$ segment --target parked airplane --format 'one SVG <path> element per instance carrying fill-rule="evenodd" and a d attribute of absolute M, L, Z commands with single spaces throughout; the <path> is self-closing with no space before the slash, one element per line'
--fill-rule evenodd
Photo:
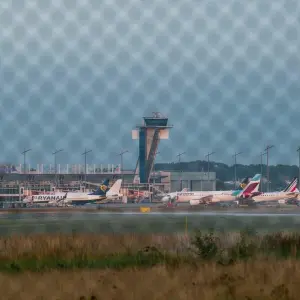
<path fill-rule="evenodd" d="M 109 191 L 109 179 L 106 179 L 96 190 L 90 193 L 82 192 L 68 192 L 67 194 L 67 198 L 65 199 L 80 199 L 85 198 L 85 199 L 89 198 L 94 199 L 105 198 L 106 193 Z"/>
<path fill-rule="evenodd" d="M 24 203 L 39 204 L 56 204 L 65 200 L 68 198 L 73 197 L 77 198 L 77 197 L 86 199 L 90 197 L 94 198 L 98 200 L 102 198 L 105 198 L 106 193 L 109 189 L 108 187 L 109 183 L 109 179 L 107 179 L 94 191 L 90 193 L 70 192 L 60 192 L 44 194 L 35 195 L 27 197 L 23 200 Z"/>
<path fill-rule="evenodd" d="M 101 202 L 104 200 L 113 200 L 122 197 L 122 194 L 120 194 L 120 190 L 122 181 L 122 179 L 118 179 L 112 186 L 111 188 L 106 191 L 100 190 L 102 191 L 101 195 L 96 195 L 93 193 L 86 195 L 85 196 L 82 192 L 80 195 L 76 195 L 79 193 L 67 193 L 67 195 L 65 199 L 63 199 L 64 204 L 71 205 L 82 205 Z"/>
<path fill-rule="evenodd" d="M 294 177 L 293 179 L 283 191 L 284 192 L 293 192 L 298 193 L 297 197 L 293 198 L 278 200 L 279 205 L 280 204 L 284 204 L 299 205 L 300 196 L 298 188 L 299 180 L 299 178 L 298 177 Z"/>
<path fill-rule="evenodd" d="M 162 198 L 162 202 L 171 202 L 175 200 L 177 203 L 188 202 L 192 205 L 207 204 L 225 202 L 232 202 L 237 203 L 239 198 L 247 198 L 258 192 L 261 176 L 260 174 L 256 174 L 250 181 L 242 190 L 228 191 L 204 191 L 182 192 L 174 192 L 168 194 Z"/>
<path fill-rule="evenodd" d="M 291 199 L 298 198 L 299 194 L 297 187 L 298 183 L 298 178 L 295 177 L 289 185 L 283 191 L 277 192 L 272 192 L 262 193 L 262 192 L 257 195 L 255 195 L 250 199 L 255 203 L 260 203 L 258 204 L 273 202 L 277 202 L 281 201 L 281 200 L 285 202 Z"/>

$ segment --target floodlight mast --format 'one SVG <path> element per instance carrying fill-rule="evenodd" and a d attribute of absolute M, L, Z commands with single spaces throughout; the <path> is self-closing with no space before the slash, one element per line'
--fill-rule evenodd
<path fill-rule="evenodd" d="M 26 154 L 30 151 L 32 151 L 32 149 L 27 149 L 27 151 L 24 147 L 24 150 L 21 154 L 23 155 L 24 165 L 23 169 L 23 173 L 26 174 Z"/>

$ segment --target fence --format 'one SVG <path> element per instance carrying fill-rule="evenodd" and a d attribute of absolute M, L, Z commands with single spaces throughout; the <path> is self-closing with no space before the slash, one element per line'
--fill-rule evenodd
<path fill-rule="evenodd" d="M 42 164 L 32 165 L 28 164 L 24 170 L 24 165 L 21 164 L 15 167 L 7 166 L 3 166 L 0 170 L 1 173 L 4 174 L 16 173 L 21 174 L 26 172 L 28 174 L 85 174 L 85 164 L 57 164 L 55 169 L 55 164 Z M 108 164 L 107 165 L 103 164 L 86 164 L 86 170 L 87 174 L 121 174 L 121 169 L 120 165 Z M 124 170 L 124 175 L 129 172 Z"/>

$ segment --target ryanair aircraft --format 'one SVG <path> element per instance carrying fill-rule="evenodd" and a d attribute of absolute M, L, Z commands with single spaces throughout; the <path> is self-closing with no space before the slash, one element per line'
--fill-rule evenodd
<path fill-rule="evenodd" d="M 107 179 L 94 191 L 90 193 L 72 192 L 59 192 L 46 194 L 42 194 L 26 197 L 23 201 L 24 203 L 33 204 L 57 204 L 61 202 L 72 204 L 73 200 L 77 204 L 81 204 L 81 205 L 95 201 L 100 201 L 98 200 L 106 199 L 106 194 L 109 190 L 109 179 Z"/>

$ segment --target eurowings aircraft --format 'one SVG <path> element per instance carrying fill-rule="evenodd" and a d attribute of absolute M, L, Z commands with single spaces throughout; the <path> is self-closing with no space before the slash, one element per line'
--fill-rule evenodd
<path fill-rule="evenodd" d="M 178 203 L 182 203 L 187 202 L 191 205 L 207 204 L 225 202 L 237 202 L 239 198 L 247 198 L 258 192 L 258 190 L 261 178 L 261 174 L 256 174 L 250 181 L 242 190 L 226 191 L 204 191 L 182 192 L 175 192 L 168 194 L 161 200 L 166 203 L 174 200 Z"/>

